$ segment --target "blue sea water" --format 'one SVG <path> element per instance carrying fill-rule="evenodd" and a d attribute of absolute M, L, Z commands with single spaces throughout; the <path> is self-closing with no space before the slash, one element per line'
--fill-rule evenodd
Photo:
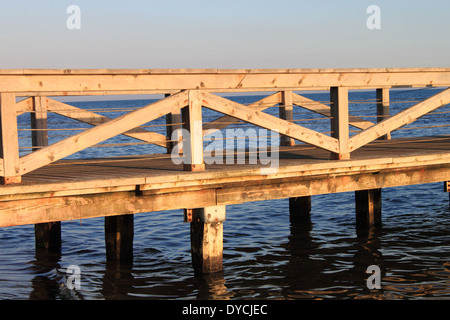
<path fill-rule="evenodd" d="M 60 254 L 41 255 L 34 250 L 34 225 L 0 228 L 0 300 L 57 299 L 83 299 L 87 300 L 110 299 L 236 299 L 292 299 L 299 300 L 324 299 L 450 299 L 450 220 L 449 195 L 443 191 L 442 183 L 429 184 L 383 189 L 383 226 L 363 233 L 355 228 L 354 193 L 331 194 L 312 197 L 311 220 L 300 223 L 290 223 L 287 199 L 256 202 L 227 206 L 227 219 L 224 224 L 224 272 L 210 276 L 194 277 L 191 263 L 189 225 L 184 223 L 181 210 L 135 214 L 134 258 L 132 263 L 117 265 L 106 262 L 103 218 L 62 222 L 62 249 Z M 393 133 L 393 137 L 448 135 L 449 107 L 444 107 Z M 109 117 L 116 117 L 134 108 L 146 105 L 153 100 L 116 100 L 112 101 L 72 102 L 74 106 L 90 109 Z M 104 157 L 130 154 L 163 152 L 162 148 L 146 145 L 89 148 L 68 158 Z M 405 89 L 391 91 L 391 110 L 393 114 L 435 93 L 440 89 Z M 351 113 L 376 122 L 375 92 L 350 92 Z M 50 132 L 50 144 L 89 126 L 51 114 L 48 127 L 62 129 Z M 295 107 L 294 119 L 310 119 L 298 123 L 322 132 L 329 132 L 329 119 Z M 76 264 L 80 269 L 80 287 L 70 290 L 65 284 L 65 268 Z M 381 271 L 381 289 L 371 290 L 367 287 L 367 268 L 371 265 L 379 266 Z M 29 152 L 30 141 L 28 128 L 29 114 L 19 117 L 22 154 Z M 249 103 L 263 97 L 255 95 L 227 97 L 242 103 Z M 307 98 L 325 102 L 329 100 L 327 93 L 306 93 Z M 104 142 L 110 144 L 137 142 L 122 136 Z M 205 110 L 204 119 L 213 120 L 218 114 Z M 164 119 L 158 119 L 148 125 L 164 125 Z M 163 133 L 164 127 L 148 127 Z M 268 112 L 278 114 L 278 109 L 274 108 Z"/>

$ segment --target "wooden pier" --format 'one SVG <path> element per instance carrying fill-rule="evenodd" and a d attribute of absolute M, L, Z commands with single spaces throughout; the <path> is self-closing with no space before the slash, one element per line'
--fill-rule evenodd
<path fill-rule="evenodd" d="M 311 195 L 355 191 L 356 225 L 363 228 L 381 225 L 381 196 L 383 188 L 426 183 L 443 182 L 447 192 L 450 179 L 450 135 L 391 138 L 394 132 L 450 103 L 450 68 L 429 69 L 350 69 L 208 70 L 0 70 L 0 177 L 0 227 L 35 224 L 37 248 L 58 249 L 61 245 L 61 221 L 105 216 L 105 240 L 108 261 L 132 259 L 133 241 L 133 215 L 139 213 L 184 209 L 179 218 L 190 224 L 193 268 L 197 274 L 222 271 L 223 225 L 226 221 L 226 205 L 255 201 L 290 198 L 290 217 L 308 216 L 311 209 Z M 204 146 L 205 137 L 240 121 L 280 134 L 280 147 L 270 147 L 271 153 L 277 152 L 277 166 L 250 161 L 253 150 L 243 151 L 245 163 L 212 161 Z M 140 95 L 161 94 L 161 99 L 117 117 L 112 118 L 62 102 L 55 97 L 64 96 Z M 68 156 L 103 142 L 118 135 L 122 135 L 165 148 L 167 153 L 134 155 L 70 160 Z M 443 88 L 430 97 L 416 102 L 395 114 L 390 115 L 390 91 L 399 87 L 423 88 L 430 87 Z M 49 143 L 48 136 L 52 129 L 48 119 L 50 113 L 91 125 L 89 129 L 78 131 L 54 143 Z M 349 93 L 353 90 L 374 90 L 373 121 L 349 114 Z M 329 132 L 320 132 L 301 125 L 294 117 L 294 107 L 320 115 L 329 123 Z M 17 118 L 24 113 L 30 113 L 31 151 L 20 156 L 21 144 Z M 265 92 L 265 98 L 247 105 L 235 102 L 220 93 Z M 329 90 L 329 103 L 314 101 L 297 93 L 310 90 Z M 144 125 L 165 117 L 165 133 L 151 131 Z M 203 107 L 221 114 L 218 118 L 208 122 L 202 116 Z M 279 109 L 278 117 L 263 111 L 274 107 Z M 183 136 L 176 129 L 184 129 L 190 136 Z M 184 160 L 182 164 L 174 162 L 174 156 Z M 233 153 L 233 159 L 238 160 L 239 152 Z"/>

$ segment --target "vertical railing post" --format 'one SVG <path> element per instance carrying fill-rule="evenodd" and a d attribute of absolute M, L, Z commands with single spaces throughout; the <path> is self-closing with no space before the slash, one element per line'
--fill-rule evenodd
<path fill-rule="evenodd" d="M 350 152 L 348 144 L 349 140 L 349 120 L 348 97 L 348 88 L 342 87 L 331 87 L 330 90 L 331 112 L 331 125 L 332 137 L 338 139 L 339 143 L 339 153 L 332 153 L 332 159 L 337 159 L 341 160 L 350 159 Z"/>
<path fill-rule="evenodd" d="M 178 129 L 182 127 L 181 122 L 182 122 L 181 109 L 177 112 L 170 113 L 166 115 L 166 125 L 167 147 L 167 154 L 171 154 L 176 145 L 178 144 L 178 150 L 181 155 L 182 151 L 182 134 Z M 170 94 L 166 94 L 165 97 L 171 96 Z M 174 132 L 176 134 L 174 137 Z"/>
<path fill-rule="evenodd" d="M 36 96 L 38 97 L 33 97 L 33 112 L 31 112 L 32 143 L 33 151 L 43 147 L 48 146 L 48 135 L 47 112 L 47 101 L 46 97 Z"/>
<path fill-rule="evenodd" d="M 189 91 L 188 105 L 182 109 L 182 115 L 183 127 L 189 134 L 189 138 L 185 140 L 183 147 L 183 152 L 185 156 L 184 171 L 203 171 L 205 168 L 203 153 L 203 140 L 202 117 L 202 105 L 200 100 L 198 97 L 198 92 L 194 90 Z"/>
<path fill-rule="evenodd" d="M 390 114 L 390 103 L 389 88 L 382 88 L 380 89 L 376 89 L 377 112 L 377 122 L 380 122 L 387 118 Z M 385 135 L 384 135 L 377 139 L 382 140 L 390 140 L 391 138 L 391 134 L 389 133 Z"/>
<path fill-rule="evenodd" d="M 282 91 L 282 101 L 279 105 L 279 114 L 280 118 L 288 121 L 292 121 L 293 119 L 293 110 L 292 91 L 287 90 L 289 91 Z M 295 144 L 295 140 L 289 137 L 285 136 L 281 136 L 280 139 L 280 146 L 294 146 Z"/>
<path fill-rule="evenodd" d="M 3 175 L 1 178 L 1 183 L 4 184 L 21 183 L 19 156 L 19 147 L 18 138 L 17 119 L 15 95 L 14 93 L 0 93 L 0 156 L 3 160 L 2 167 L 3 165 Z"/>

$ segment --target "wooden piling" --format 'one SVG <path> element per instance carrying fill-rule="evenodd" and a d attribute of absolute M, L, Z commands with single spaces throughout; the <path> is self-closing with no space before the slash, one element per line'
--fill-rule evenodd
<path fill-rule="evenodd" d="M 105 217 L 105 240 L 107 261 L 132 261 L 133 257 L 134 220 L 134 215 L 128 214 L 129 215 L 110 216 Z"/>
<path fill-rule="evenodd" d="M 382 206 L 381 189 L 371 189 L 367 190 L 355 191 L 356 218 L 357 227 L 381 226 L 381 210 Z"/>
<path fill-rule="evenodd" d="M 54 222 L 52 223 L 45 223 L 35 224 L 35 248 L 38 250 L 47 250 L 51 252 L 56 252 L 60 251 L 61 247 L 61 222 Z"/>
<path fill-rule="evenodd" d="M 302 220 L 306 219 L 310 217 L 311 209 L 311 196 L 305 196 L 301 197 L 289 198 L 289 206 L 290 218 L 291 222 Z"/>
<path fill-rule="evenodd" d="M 222 271 L 223 269 L 223 221 L 225 221 L 225 206 L 213 206 L 204 208 L 190 209 L 185 210 L 185 221 L 190 223 L 191 248 L 192 262 L 195 275 L 207 274 Z"/>

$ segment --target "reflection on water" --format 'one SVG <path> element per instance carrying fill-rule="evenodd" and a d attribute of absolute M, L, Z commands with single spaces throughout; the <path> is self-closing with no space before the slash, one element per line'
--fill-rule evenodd
<path fill-rule="evenodd" d="M 208 275 L 204 275 L 197 278 L 197 282 L 196 286 L 198 293 L 196 298 L 200 300 L 228 300 L 232 299 L 235 295 L 233 291 L 228 289 L 226 285 L 226 281 L 224 277 L 223 272 L 219 272 L 214 274 Z"/>

